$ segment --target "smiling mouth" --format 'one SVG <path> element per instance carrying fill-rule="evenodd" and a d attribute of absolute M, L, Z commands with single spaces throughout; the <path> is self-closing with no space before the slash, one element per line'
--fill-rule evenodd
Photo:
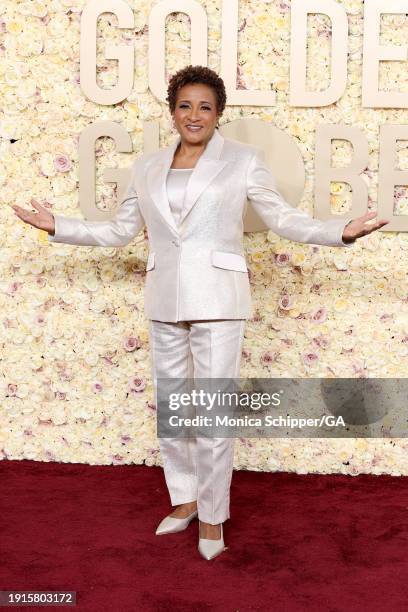
<path fill-rule="evenodd" d="M 202 130 L 202 126 L 198 126 L 186 125 L 185 128 L 192 132 L 196 132 L 200 131 L 201 128 Z"/>

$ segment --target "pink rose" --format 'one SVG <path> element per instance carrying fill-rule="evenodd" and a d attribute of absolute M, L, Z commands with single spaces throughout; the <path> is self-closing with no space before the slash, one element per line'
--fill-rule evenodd
<path fill-rule="evenodd" d="M 16 384 L 10 383 L 7 386 L 7 395 L 10 396 L 15 396 L 18 388 Z"/>
<path fill-rule="evenodd" d="M 120 454 L 115 454 L 112 458 L 112 462 L 114 465 L 118 464 L 122 464 L 124 460 L 123 456 L 119 455 Z"/>
<path fill-rule="evenodd" d="M 365 378 L 368 376 L 365 372 L 365 366 L 364 362 L 360 361 L 354 361 L 352 364 L 352 368 L 353 372 L 357 377 L 361 378 Z"/>
<path fill-rule="evenodd" d="M 22 285 L 23 283 L 16 281 L 15 281 L 11 283 L 6 290 L 5 293 L 9 295 L 14 295 Z"/>
<path fill-rule="evenodd" d="M 45 277 L 43 276 L 37 276 L 35 280 L 36 285 L 41 288 L 43 288 L 47 285 L 47 281 Z"/>
<path fill-rule="evenodd" d="M 131 352 L 141 347 L 141 343 L 139 339 L 139 338 L 131 336 L 130 336 L 126 338 L 123 346 L 126 351 Z"/>
<path fill-rule="evenodd" d="M 64 154 L 57 154 L 54 158 L 54 166 L 57 171 L 62 172 L 66 172 L 70 170 L 72 166 L 71 160 Z"/>
<path fill-rule="evenodd" d="M 292 307 L 294 303 L 294 298 L 287 294 L 283 294 L 280 298 L 278 302 L 278 305 L 280 309 L 285 310 L 290 310 Z"/>
<path fill-rule="evenodd" d="M 327 309 L 324 307 L 320 307 L 312 312 L 310 316 L 311 320 L 317 323 L 323 323 L 327 318 Z"/>
<path fill-rule="evenodd" d="M 135 393 L 142 392 L 146 387 L 146 381 L 143 379 L 134 377 L 129 384 L 129 388 L 131 392 L 137 392 Z"/>
<path fill-rule="evenodd" d="M 329 341 L 328 337 L 322 334 L 319 334 L 319 335 L 314 338 L 313 337 L 313 342 L 319 347 L 324 349 L 328 347 L 329 343 Z"/>
<path fill-rule="evenodd" d="M 261 357 L 261 363 L 264 365 L 268 365 L 271 363 L 275 362 L 279 354 L 278 352 L 272 353 L 268 351 L 269 352 L 265 352 Z"/>
<path fill-rule="evenodd" d="M 290 255 L 286 253 L 275 254 L 275 264 L 281 267 L 288 265 L 290 262 Z"/>
<path fill-rule="evenodd" d="M 303 354 L 303 360 L 305 364 L 305 365 L 309 366 L 312 365 L 318 361 L 318 356 L 317 354 L 312 352 L 308 352 Z"/>

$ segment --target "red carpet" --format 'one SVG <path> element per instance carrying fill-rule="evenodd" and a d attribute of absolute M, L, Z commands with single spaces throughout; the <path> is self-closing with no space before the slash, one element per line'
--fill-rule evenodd
<path fill-rule="evenodd" d="M 277 473 L 235 472 L 233 476 L 231 518 L 225 525 L 224 534 L 229 549 L 213 561 L 204 561 L 197 552 L 198 524 L 195 520 L 185 532 L 158 537 L 154 535 L 156 525 L 170 509 L 161 469 L 142 466 L 93 466 L 78 464 L 39 463 L 32 461 L 1 461 L 1 549 L 0 590 L 77 590 L 77 607 L 52 609 L 105 612 L 224 610 L 230 612 L 258 610 L 331 612 L 342 611 L 406 611 L 408 603 L 408 494 L 406 477 L 373 476 L 301 475 Z M 42 610 L 51 608 L 24 607 L 20 610 Z"/>

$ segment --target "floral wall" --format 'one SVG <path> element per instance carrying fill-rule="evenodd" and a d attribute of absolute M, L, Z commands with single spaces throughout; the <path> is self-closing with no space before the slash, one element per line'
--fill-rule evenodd
<path fill-rule="evenodd" d="M 142 121 L 158 120 L 163 147 L 174 139 L 167 105 L 157 101 L 148 89 L 147 61 L 149 0 L 135 0 L 135 29 L 118 32 L 114 15 L 104 14 L 98 22 L 98 82 L 105 88 L 116 83 L 116 61 L 102 58 L 107 41 L 124 41 L 135 48 L 136 60 L 133 91 L 127 100 L 114 106 L 100 106 L 86 99 L 79 86 L 80 18 L 84 0 L 3 1 L 0 22 L 0 247 L 0 458 L 112 464 L 136 463 L 161 464 L 156 435 L 147 325 L 143 312 L 143 288 L 148 244 L 143 232 L 125 249 L 80 247 L 47 242 L 46 234 L 18 220 L 10 205 L 29 207 L 31 197 L 58 214 L 81 218 L 78 201 L 78 136 L 92 122 L 109 119 L 125 127 L 132 136 L 133 154 L 117 154 L 112 140 L 102 137 L 97 144 L 97 206 L 107 209 L 116 206 L 115 188 L 100 179 L 104 167 L 128 166 L 143 151 Z M 349 250 L 296 244 L 269 232 L 244 236 L 256 315 L 247 322 L 241 373 L 242 377 L 405 377 L 408 352 L 408 233 L 386 232 L 367 236 Z M 277 91 L 277 107 L 227 107 L 220 124 L 242 117 L 254 117 L 270 122 L 290 134 L 302 152 L 307 172 L 307 184 L 300 207 L 312 213 L 315 129 L 317 124 L 343 122 L 359 126 L 370 142 L 370 164 L 365 174 L 370 194 L 370 207 L 377 208 L 379 126 L 384 123 L 407 123 L 408 110 L 361 108 L 363 1 L 343 0 L 349 19 L 348 86 L 339 102 L 323 108 L 294 108 L 288 107 L 290 23 L 290 2 L 240 0 L 238 88 L 269 89 L 271 82 Z M 389 439 L 252 439 L 236 441 L 235 468 L 274 471 L 408 474 L 407 440 Z M 310 67 L 307 78 L 312 89 L 326 89 L 330 80 L 330 22 L 323 14 L 308 17 Z M 189 63 L 189 17 L 176 12 L 167 18 L 167 73 L 172 73 Z M 209 19 L 208 66 L 219 71 L 221 35 L 221 1 L 201 0 Z M 408 16 L 383 15 L 381 40 L 397 45 L 408 45 Z M 380 82 L 381 89 L 408 91 L 408 73 L 403 62 L 382 62 Z M 348 185 L 332 184 L 332 209 L 344 212 L 350 204 Z M 333 164 L 346 164 L 351 152 L 346 142 L 334 141 Z M 403 215 L 408 207 L 407 190 L 402 187 L 396 189 L 396 209 Z M 401 169 L 408 168 L 407 142 L 399 142 L 398 162 Z"/>

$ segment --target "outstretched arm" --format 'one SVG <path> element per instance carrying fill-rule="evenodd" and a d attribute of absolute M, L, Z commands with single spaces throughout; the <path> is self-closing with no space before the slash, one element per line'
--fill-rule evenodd
<path fill-rule="evenodd" d="M 47 239 L 51 242 L 63 243 L 84 246 L 96 246 L 117 247 L 126 245 L 141 231 L 145 224 L 139 208 L 138 197 L 134 185 L 134 175 L 136 171 L 136 162 L 133 163 L 130 181 L 125 195 L 116 212 L 115 216 L 109 221 L 89 221 L 57 215 L 52 215 L 49 211 L 33 201 L 32 205 L 40 212 L 33 213 L 16 205 L 12 206 L 19 218 L 35 227 L 49 232 Z"/>
<path fill-rule="evenodd" d="M 274 177 L 265 162 L 264 150 L 258 149 L 250 161 L 247 174 L 247 196 L 251 201 L 253 208 L 268 227 L 277 234 L 285 238 L 298 242 L 340 247 L 350 247 L 356 239 L 371 232 L 389 222 L 384 220 L 368 226 L 366 222 L 374 218 L 377 213 L 369 213 L 356 219 L 350 217 L 346 218 L 332 219 L 325 221 L 315 219 L 305 212 L 301 211 L 287 203 L 277 189 Z"/>

